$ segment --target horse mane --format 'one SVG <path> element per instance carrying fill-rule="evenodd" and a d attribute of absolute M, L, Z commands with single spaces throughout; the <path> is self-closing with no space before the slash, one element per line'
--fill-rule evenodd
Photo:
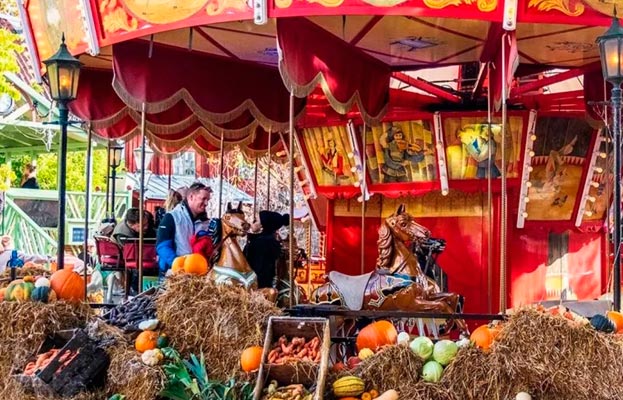
<path fill-rule="evenodd" d="M 387 221 L 383 221 L 379 229 L 379 238 L 377 242 L 379 253 L 377 260 L 377 268 L 382 269 L 388 268 L 393 254 L 394 248 L 394 239 L 391 231 L 387 225 Z"/>

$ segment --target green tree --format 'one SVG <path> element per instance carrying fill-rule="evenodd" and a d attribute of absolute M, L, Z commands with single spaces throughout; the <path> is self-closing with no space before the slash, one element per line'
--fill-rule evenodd
<path fill-rule="evenodd" d="M 66 183 L 68 191 L 84 192 L 86 189 L 86 151 L 69 152 L 67 156 L 67 178 Z M 53 190 L 57 190 L 58 172 L 58 157 L 56 153 L 45 153 L 36 157 L 37 167 L 37 179 L 41 189 Z M 92 191 L 95 187 L 106 188 L 107 157 L 105 148 L 100 150 L 94 150 L 92 159 L 93 165 L 92 174 L 93 178 L 92 183 Z M 12 159 L 12 167 L 15 172 L 16 176 L 13 182 L 13 187 L 20 187 L 23 174 L 24 165 L 32 161 L 31 156 L 21 156 Z"/>
<path fill-rule="evenodd" d="M 19 66 L 17 62 L 17 54 L 22 52 L 23 48 L 20 36 L 4 28 L 0 28 L 0 94 L 5 93 L 9 94 L 14 100 L 20 100 L 20 93 L 6 78 L 4 73 L 8 72 L 15 73 L 19 72 Z M 0 14 L 13 16 L 17 16 L 17 4 L 15 0 L 0 1 Z"/>

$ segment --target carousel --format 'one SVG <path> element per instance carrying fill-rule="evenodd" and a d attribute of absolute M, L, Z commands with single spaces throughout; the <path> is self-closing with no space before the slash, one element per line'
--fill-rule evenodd
<path fill-rule="evenodd" d="M 144 399 L 522 399 L 610 399 L 623 397 L 623 387 L 615 383 L 623 371 L 620 257 L 621 189 L 620 122 L 623 30 L 615 17 L 618 1 L 573 0 L 274 0 L 147 1 L 141 0 L 19 0 L 29 58 L 60 110 L 60 219 L 64 219 L 64 187 L 67 125 L 81 123 L 90 135 L 125 147 L 126 164 L 137 171 L 139 223 L 143 224 L 147 164 L 165 165 L 180 154 L 196 153 L 198 176 L 220 182 L 213 192 L 208 238 L 190 254 L 178 254 L 169 272 L 147 289 L 142 281 L 157 271 L 157 247 L 139 233 L 133 264 L 119 270 L 119 262 L 107 261 L 115 274 L 137 270 L 139 294 L 118 304 L 94 304 L 87 301 L 93 277 L 66 269 L 61 253 L 57 271 L 13 264 L 1 304 L 0 392 L 9 398 Z M 289 214 L 274 286 L 262 288 L 241 243 L 264 210 Z M 254 196 L 253 204 L 231 203 L 223 189 L 225 177 L 232 176 Z M 234 165 L 246 165 L 247 175 L 227 172 Z M 59 232 L 59 248 L 64 248 L 64 232 Z"/>

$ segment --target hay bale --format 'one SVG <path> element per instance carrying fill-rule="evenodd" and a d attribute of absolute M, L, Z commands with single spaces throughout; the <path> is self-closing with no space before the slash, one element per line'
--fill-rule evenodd
<path fill-rule="evenodd" d="M 0 398 L 15 399 L 26 399 L 33 398 L 24 393 L 21 385 L 13 380 L 10 375 L 14 367 L 20 368 L 26 365 L 27 361 L 37 350 L 46 337 L 57 331 L 84 327 L 87 320 L 92 317 L 92 312 L 88 305 L 57 302 L 46 304 L 35 302 L 0 302 Z"/>
<path fill-rule="evenodd" d="M 465 400 L 462 398 L 456 397 L 454 393 L 450 389 L 446 388 L 442 385 L 420 381 L 414 386 L 409 387 L 400 392 L 400 399 L 411 400 Z"/>
<path fill-rule="evenodd" d="M 241 352 L 248 346 L 263 345 L 268 316 L 281 315 L 281 310 L 267 300 L 258 292 L 249 292 L 240 288 L 213 284 L 208 278 L 185 275 L 179 275 L 168 279 L 166 285 L 167 289 L 157 299 L 157 317 L 164 325 L 164 332 L 170 337 L 172 346 L 185 356 L 191 353 L 204 354 L 211 379 L 227 380 L 240 374 L 239 361 Z"/>
<path fill-rule="evenodd" d="M 25 266 L 21 268 L 16 268 L 16 279 L 21 279 L 27 276 L 44 276 L 48 277 L 51 275 L 51 271 L 47 270 L 42 266 L 33 265 L 35 266 Z M 7 287 L 10 282 L 11 270 L 12 269 L 8 268 L 0 274 L 0 288 Z"/>
<path fill-rule="evenodd" d="M 559 316 L 554 316 L 531 309 L 525 309 L 519 311 L 511 317 L 492 346 L 490 353 L 486 354 L 476 349 L 462 350 L 444 373 L 442 383 L 452 390 L 458 399 L 488 399 L 497 400 L 514 399 L 517 392 L 526 391 L 536 399 L 599 400 L 623 398 L 623 386 L 617 383 L 623 373 L 623 346 L 620 338 L 614 335 L 597 332 L 589 326 L 579 326 Z"/>
<path fill-rule="evenodd" d="M 141 360 L 140 354 L 129 344 L 118 344 L 120 345 L 109 348 L 108 352 L 111 359 L 111 363 L 108 369 L 107 382 L 107 389 L 109 394 L 113 394 L 117 393 L 125 395 L 126 400 L 151 400 L 156 399 L 158 394 L 164 387 L 165 379 L 165 375 L 161 367 L 150 367 L 145 365 Z"/>
<path fill-rule="evenodd" d="M 367 389 L 375 388 L 381 392 L 391 389 L 397 390 L 401 393 L 411 393 L 417 390 L 418 383 L 423 364 L 421 358 L 411 351 L 408 346 L 402 345 L 388 346 L 373 355 L 365 359 L 352 371 L 352 375 L 358 376 L 364 380 L 368 386 Z"/>

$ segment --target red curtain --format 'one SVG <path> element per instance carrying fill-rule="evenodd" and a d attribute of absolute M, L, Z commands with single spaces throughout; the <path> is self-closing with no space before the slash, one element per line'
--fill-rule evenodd
<path fill-rule="evenodd" d="M 305 18 L 279 18 L 277 22 L 277 32 L 278 44 L 281 50 L 280 70 L 286 86 L 292 90 L 297 97 L 306 97 L 320 85 L 330 104 L 339 114 L 346 114 L 355 104 L 364 120 L 370 124 L 378 123 L 384 114 L 389 102 L 389 86 L 391 74 L 389 66 L 347 43 Z"/>
<path fill-rule="evenodd" d="M 331 232 L 327 232 L 327 271 L 334 270 L 351 275 L 359 275 L 361 272 L 361 218 L 353 217 L 333 217 L 331 222 L 327 228 Z M 365 225 L 365 231 L 366 243 L 364 252 L 365 264 L 364 272 L 369 272 L 375 267 L 378 254 L 376 243 L 378 236 L 378 230 L 380 226 L 380 219 L 376 218 L 366 218 Z"/>

